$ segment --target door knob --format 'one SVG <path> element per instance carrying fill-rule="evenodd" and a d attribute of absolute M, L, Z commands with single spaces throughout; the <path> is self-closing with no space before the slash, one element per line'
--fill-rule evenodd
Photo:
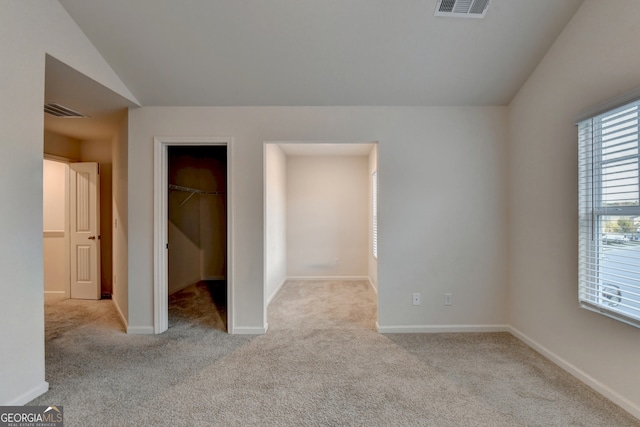
<path fill-rule="evenodd" d="M 90 240 L 94 240 L 97 238 L 94 236 L 89 236 L 88 239 Z"/>

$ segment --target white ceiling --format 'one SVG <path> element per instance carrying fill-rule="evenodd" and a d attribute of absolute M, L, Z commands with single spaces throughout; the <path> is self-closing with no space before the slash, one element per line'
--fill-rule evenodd
<path fill-rule="evenodd" d="M 492 0 L 484 19 L 461 19 L 434 17 L 435 0 L 80 0 L 59 0 L 142 105 L 193 106 L 274 105 L 507 105 L 580 5 L 583 0 Z"/>

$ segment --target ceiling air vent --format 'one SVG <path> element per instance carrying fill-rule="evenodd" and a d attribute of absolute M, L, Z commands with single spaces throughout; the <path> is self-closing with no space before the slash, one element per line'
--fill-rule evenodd
<path fill-rule="evenodd" d="M 88 117 L 88 116 L 56 103 L 48 103 L 44 105 L 44 112 L 52 115 L 57 117 L 74 118 L 84 118 Z"/>
<path fill-rule="evenodd" d="M 476 18 L 483 18 L 487 10 L 491 0 L 438 0 L 434 15 L 437 16 L 453 17 Z"/>

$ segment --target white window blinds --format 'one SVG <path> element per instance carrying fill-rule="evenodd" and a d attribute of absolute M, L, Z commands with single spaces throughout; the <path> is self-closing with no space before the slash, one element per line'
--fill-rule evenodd
<path fill-rule="evenodd" d="M 640 210 L 639 139 L 640 101 L 633 101 L 578 121 L 579 164 L 579 299 L 581 306 L 636 326 L 640 326 Z"/>

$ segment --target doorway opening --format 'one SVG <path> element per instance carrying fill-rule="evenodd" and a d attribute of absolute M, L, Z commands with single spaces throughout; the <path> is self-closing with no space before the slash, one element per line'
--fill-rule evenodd
<path fill-rule="evenodd" d="M 377 143 L 342 143 L 266 142 L 265 147 L 265 277 L 264 285 L 265 323 L 277 328 L 287 320 L 275 315 L 279 311 L 276 306 L 267 320 L 268 306 L 277 299 L 293 297 L 287 302 L 288 306 L 300 303 L 300 307 L 309 307 L 309 301 L 315 301 L 312 305 L 317 313 L 307 310 L 306 322 L 331 325 L 348 323 L 352 321 L 332 308 L 333 300 L 359 293 L 359 299 L 369 301 L 359 315 L 367 318 L 366 324 L 372 329 L 376 329 L 377 311 L 377 255 L 374 251 L 377 227 L 373 188 L 377 180 Z M 336 314 L 336 318 L 332 320 L 327 317 Z"/>
<path fill-rule="evenodd" d="M 226 146 L 181 146 L 168 146 L 168 282 L 169 310 L 172 315 L 190 318 L 216 329 L 226 331 L 226 270 L 227 253 L 226 242 Z"/>
<path fill-rule="evenodd" d="M 138 105 L 46 53 L 45 60 L 43 157 L 47 160 L 54 160 L 58 167 L 64 165 L 68 170 L 68 177 L 64 181 L 68 187 L 73 173 L 69 166 L 76 162 L 93 163 L 98 167 L 100 179 L 95 181 L 96 192 L 84 193 L 88 198 L 95 197 L 95 220 L 85 216 L 90 210 L 75 210 L 82 220 L 95 221 L 96 228 L 84 236 L 77 235 L 76 259 L 82 268 L 71 269 L 71 237 L 69 221 L 71 212 L 70 199 L 63 203 L 68 219 L 65 228 L 61 228 L 60 221 L 55 224 L 43 224 L 45 231 L 50 231 L 50 242 L 43 242 L 44 250 L 54 254 L 53 262 L 45 266 L 44 290 L 47 295 L 60 295 L 64 298 L 84 298 L 110 300 L 106 305 L 114 304 L 125 328 L 128 320 L 128 298 L 126 262 L 120 262 L 126 255 L 126 229 L 120 225 L 126 224 L 126 211 L 123 219 L 116 208 L 127 195 L 119 187 L 124 180 L 122 171 L 126 168 L 126 161 L 120 154 L 126 147 L 127 109 Z M 71 294 L 71 273 L 79 274 L 80 282 L 90 279 L 94 286 L 83 296 Z M 80 180 L 76 180 L 77 187 L 84 191 L 89 190 L 92 185 L 86 171 L 82 171 Z M 55 256 L 65 255 L 66 259 L 63 264 L 55 264 Z M 81 113 L 71 119 L 62 110 Z M 52 280 L 54 284 L 53 293 L 49 292 Z M 45 203 L 43 199 L 43 213 L 47 215 Z M 47 191 L 47 177 L 42 188 Z M 97 262 L 87 262 L 93 257 L 97 257 Z M 52 271 L 59 274 L 51 276 L 46 273 Z M 55 268 L 67 270 L 63 274 Z M 45 264 L 49 261 L 45 253 Z M 59 189 L 58 194 L 64 193 Z"/>
<path fill-rule="evenodd" d="M 230 142 L 229 138 L 192 138 L 156 138 L 154 150 L 155 171 L 154 184 L 154 253 L 154 333 L 161 333 L 168 329 L 170 304 L 172 315 L 192 317 L 212 327 L 233 333 L 232 303 L 231 248 L 231 227 Z"/>

